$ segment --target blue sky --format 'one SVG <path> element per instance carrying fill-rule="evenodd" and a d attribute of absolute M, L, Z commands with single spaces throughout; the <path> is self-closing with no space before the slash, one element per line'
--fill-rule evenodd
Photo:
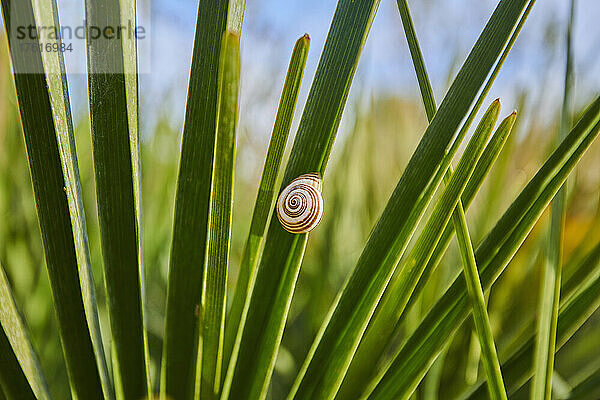
<path fill-rule="evenodd" d="M 300 113 L 310 86 L 336 5 L 337 0 L 247 0 L 242 40 L 241 124 L 268 137 L 290 54 L 296 39 L 307 32 L 311 37 L 311 49 L 298 109 Z M 176 127 L 180 126 L 184 113 L 198 0 L 139 0 L 139 22 L 150 30 L 149 47 L 140 47 L 140 61 L 148 72 L 140 77 L 142 128 L 149 131 L 158 112 L 168 113 Z M 501 97 L 506 107 L 513 109 L 517 92 L 525 88 L 540 103 L 540 112 L 553 111 L 560 101 L 564 66 L 563 34 L 566 24 L 569 2 L 565 0 L 539 0 L 536 5 L 510 57 L 497 80 L 489 98 Z M 411 0 L 410 4 L 417 32 L 438 100 L 443 97 L 452 65 L 460 66 L 497 3 L 493 0 Z M 418 98 L 418 91 L 395 0 L 382 0 L 362 56 L 351 93 L 351 103 L 357 96 L 387 94 Z M 600 90 L 600 27 L 597 20 L 600 15 L 600 0 L 578 0 L 575 37 L 576 92 L 578 102 L 583 103 Z M 67 62 L 74 115 L 84 115 L 87 111 L 86 80 L 84 75 L 72 72 L 85 72 L 85 55 L 80 52 Z M 61 24 L 79 25 L 84 17 L 83 0 L 58 0 Z M 553 38 L 559 47 L 549 46 L 547 38 Z"/>
<path fill-rule="evenodd" d="M 311 37 L 311 47 L 300 106 L 307 94 L 337 2 L 333 0 L 248 0 L 242 35 L 242 55 L 243 83 L 241 97 L 244 123 L 259 131 L 269 132 L 289 56 L 295 40 L 307 31 Z M 549 48 L 547 38 L 558 35 L 557 44 L 562 46 L 569 5 L 567 0 L 539 0 L 536 5 L 511 55 L 493 88 L 490 99 L 501 96 L 506 107 L 514 107 L 516 94 L 521 88 L 530 91 L 533 98 L 541 98 L 541 112 L 553 111 L 561 97 L 564 62 L 563 47 Z M 491 0 L 409 0 L 415 24 L 438 99 L 443 98 L 451 66 L 463 61 L 497 3 Z M 182 118 L 197 2 L 186 0 L 155 0 L 152 4 L 153 52 L 152 73 L 141 81 L 151 92 L 162 93 L 167 87 L 177 118 Z M 382 0 L 360 62 L 351 95 L 388 93 L 418 98 L 418 91 L 395 0 Z M 578 77 L 577 98 L 581 104 L 600 90 L 600 28 L 596 20 L 600 13 L 600 2 L 596 0 L 578 0 L 576 20 L 575 43 L 576 72 Z M 160 41 L 171 41 L 174 45 L 169 49 L 162 47 Z"/>

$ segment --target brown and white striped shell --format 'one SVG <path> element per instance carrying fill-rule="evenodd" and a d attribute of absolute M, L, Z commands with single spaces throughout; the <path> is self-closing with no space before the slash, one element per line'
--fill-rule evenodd
<path fill-rule="evenodd" d="M 281 193 L 277 202 L 277 216 L 283 228 L 289 232 L 297 234 L 311 231 L 318 225 L 323 215 L 322 180 L 320 174 L 316 173 L 304 174 L 293 180 Z"/>

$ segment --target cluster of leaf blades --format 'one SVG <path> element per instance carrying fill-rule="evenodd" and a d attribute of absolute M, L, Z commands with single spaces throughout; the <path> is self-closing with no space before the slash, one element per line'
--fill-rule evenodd
<path fill-rule="evenodd" d="M 346 283 L 333 311 L 318 336 L 292 390 L 300 398 L 307 396 L 333 396 L 337 391 L 368 322 L 416 226 L 418 218 L 408 218 L 411 214 L 419 216 L 424 211 L 427 201 L 419 201 L 419 195 L 424 192 L 428 184 L 438 185 L 445 172 L 435 174 L 456 131 L 488 74 L 504 47 L 525 5 L 526 1 L 501 1 L 494 12 L 453 83 L 414 153 L 386 207 L 374 229 L 352 274 Z M 438 223 L 450 218 L 452 212 L 464 187 L 448 202 L 450 206 Z M 432 232 L 431 249 L 424 249 L 425 259 L 431 258 L 431 251 L 440 238 L 441 228 L 439 232 Z M 408 280 L 418 278 L 419 270 L 411 270 L 412 265 L 407 265 L 406 272 Z M 415 288 L 411 284 L 406 287 L 410 293 Z"/>
<path fill-rule="evenodd" d="M 26 47 L 9 41 L 16 88 L 40 226 L 55 308 L 59 323 L 65 361 L 69 374 L 71 389 L 74 397 L 96 399 L 113 397 L 100 333 L 81 196 L 78 167 L 74 144 L 73 129 L 62 53 L 44 53 L 27 51 Z M 2 7 L 5 27 L 10 38 L 12 26 L 59 26 L 56 2 L 52 0 L 40 2 L 3 0 Z M 38 11 L 43 21 L 36 21 L 34 11 Z M 34 45 L 39 46 L 39 39 L 35 38 Z"/>
<path fill-rule="evenodd" d="M 473 308 L 473 314 L 481 348 L 483 362 L 488 380 L 490 396 L 497 399 L 507 398 L 498 360 L 497 352 L 492 333 L 483 292 L 479 278 L 473 247 L 467 225 L 465 213 L 461 200 L 459 199 L 452 217 L 455 229 L 470 298 Z M 407 0 L 398 0 L 398 5 L 412 57 L 428 119 L 431 121 L 436 112 L 432 89 L 410 15 Z M 494 154 L 494 161 L 508 138 L 516 117 L 516 113 L 512 113 L 498 128 L 500 145 L 496 146 L 499 152 Z M 446 185 L 453 174 L 452 169 L 449 167 L 444 178 Z M 491 163 L 482 168 L 491 168 Z"/>
<path fill-rule="evenodd" d="M 484 290 L 488 290 L 492 284 L 504 270 L 552 198 L 582 155 L 598 134 L 600 113 L 600 97 L 589 106 L 587 112 L 514 201 L 476 250 L 475 254 Z M 373 383 L 376 387 L 370 397 L 375 398 L 386 398 L 392 393 L 411 393 L 452 334 L 469 315 L 469 308 L 464 278 L 461 274 L 433 307 L 384 371 Z"/>
<path fill-rule="evenodd" d="M 464 214 L 509 136 L 516 115 L 510 114 L 491 135 L 499 112 L 499 102 L 493 102 L 470 139 L 455 171 L 449 167 L 536 0 L 501 0 L 437 110 L 406 0 L 397 0 L 430 123 L 373 230 L 356 265 L 322 325 L 290 391 L 289 398 L 409 398 L 453 333 L 473 310 L 491 397 L 506 398 L 483 296 L 507 266 L 542 213 L 600 131 L 600 98 L 595 100 L 474 252 Z M 167 308 L 160 379 L 160 398 L 265 399 L 270 382 L 309 235 L 287 233 L 272 214 L 277 181 L 308 52 L 309 36 L 300 37 L 293 52 L 278 110 L 230 312 L 226 308 L 231 231 L 240 66 L 240 36 L 245 0 L 216 0 L 199 3 L 177 188 L 167 296 Z M 136 45 L 132 40 L 102 42 L 88 39 L 88 81 L 97 197 L 111 333 L 112 380 L 106 363 L 97 313 L 64 63 L 61 53 L 29 52 L 11 43 L 13 70 L 47 265 L 73 398 L 87 399 L 153 397 L 144 316 L 141 203 Z M 378 0 L 339 0 L 280 187 L 302 173 L 317 172 L 324 174 L 360 55 L 379 4 Z M 0 361 L 0 398 L 50 398 L 35 353 L 4 273 L 0 270 Z M 392 337 L 442 256 L 456 229 L 464 269 L 389 363 L 368 382 Z M 558 349 L 600 305 L 597 246 L 564 285 L 560 305 L 554 300 Z M 2 0 L 2 13 L 9 38 L 12 26 L 59 26 L 56 0 Z M 533 332 L 501 366 L 511 395 L 531 379 L 535 336 Z M 86 0 L 86 18 L 96 25 L 113 25 L 135 18 L 135 1 L 112 1 L 102 5 Z M 443 179 L 446 184 L 409 253 L 404 254 L 418 224 Z M 572 391 L 585 390 L 599 375 L 592 374 Z M 483 380 L 467 397 L 482 396 Z M 552 345 L 545 358 L 555 355 Z"/>
<path fill-rule="evenodd" d="M 400 272 L 392 278 L 392 282 L 378 305 L 373 318 L 358 349 L 340 393 L 340 398 L 350 398 L 358 396 L 364 389 L 366 383 L 358 377 L 371 376 L 404 315 L 404 311 L 419 295 L 428 276 L 432 274 L 447 246 L 453 232 L 450 226 L 446 226 L 442 236 L 429 259 L 422 268 L 420 277 L 412 295 L 404 289 Z M 406 0 L 398 0 L 398 6 L 412 58 L 427 116 L 430 121 L 437 111 L 432 89 Z M 475 174 L 467 184 L 463 196 L 464 202 L 467 208 L 497 157 L 510 133 L 514 118 L 510 117 L 504 121 L 485 151 L 480 162 L 475 169 Z M 535 1 L 531 1 L 528 5 L 514 31 L 460 133 L 459 138 L 463 137 L 500 70 L 512 47 Z M 470 267 L 472 272 L 471 281 L 472 290 L 476 291 L 478 277 L 473 271 L 475 261 L 467 231 L 465 218 L 460 216 L 464 213 L 463 204 L 459 199 L 453 217 L 457 231 L 463 231 L 458 239 L 465 265 Z M 487 318 L 485 311 L 481 309 L 481 298 L 476 297 L 474 301 L 479 301 L 479 316 L 481 328 L 487 331 L 487 339 L 482 340 L 486 345 L 488 371 L 494 371 L 493 378 L 495 382 L 492 395 L 502 398 L 504 392 L 493 341 L 490 341 L 489 324 L 484 322 Z M 450 151 L 445 156 L 445 161 L 437 174 L 444 173 L 446 184 L 453 172 L 448 163 L 454 153 Z M 427 196 L 435 190 L 431 185 L 427 189 Z M 461 143 L 457 138 L 455 145 Z M 408 296 L 408 304 L 405 303 Z"/>
<path fill-rule="evenodd" d="M 196 29 L 181 150 L 170 258 L 164 338 L 161 373 L 161 395 L 166 394 L 175 398 L 187 398 L 193 392 L 198 336 L 198 317 L 204 276 L 213 162 L 214 155 L 218 89 L 218 73 L 222 40 L 228 21 L 229 1 L 211 1 L 199 3 Z"/>
<path fill-rule="evenodd" d="M 231 369 L 225 367 L 223 371 L 231 371 L 224 385 L 225 394 L 230 388 L 232 376 L 239 352 L 241 337 L 247 316 L 253 287 L 255 282 L 260 249 L 264 236 L 269 216 L 276 193 L 275 186 L 290 129 L 308 54 L 310 39 L 308 35 L 304 35 L 296 43 L 291 58 L 266 158 L 247 240 L 245 244 L 237 282 L 231 307 L 227 317 L 224 350 L 224 360 Z"/>
<path fill-rule="evenodd" d="M 219 69 L 217 123 L 211 188 L 209 220 L 208 228 L 209 232 L 206 267 L 204 273 L 199 317 L 200 323 L 198 365 L 196 372 L 195 398 L 214 398 L 220 393 L 224 339 L 227 275 L 228 268 L 233 199 L 234 167 L 240 63 L 239 52 L 239 36 L 233 33 L 225 32 L 223 39 Z"/>
<path fill-rule="evenodd" d="M 585 271 L 585 275 L 581 274 L 572 276 L 561 285 L 561 299 L 557 321 L 556 346 L 559 350 L 600 305 L 600 243 L 589 252 L 576 269 Z M 508 391 L 512 395 L 525 385 L 534 373 L 534 362 L 538 359 L 534 357 L 535 343 L 535 325 L 533 320 L 528 330 L 529 334 L 518 340 L 520 341 L 505 358 L 502 364 L 506 379 Z M 470 389 L 462 397 L 466 399 L 485 399 L 485 390 L 482 390 L 482 385 L 480 381 L 475 387 Z M 591 393 L 588 398 L 594 398 Z"/>

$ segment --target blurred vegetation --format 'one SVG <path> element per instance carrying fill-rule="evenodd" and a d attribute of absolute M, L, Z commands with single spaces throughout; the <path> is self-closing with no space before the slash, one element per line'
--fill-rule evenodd
<path fill-rule="evenodd" d="M 326 176 L 324 192 L 326 210 L 323 221 L 310 238 L 279 354 L 272 389 L 275 398 L 279 398 L 287 392 L 335 296 L 354 265 L 370 232 L 419 140 L 419 135 L 427 125 L 425 115 L 418 99 L 355 93 L 353 112 L 347 114 L 340 142 Z M 0 262 L 5 268 L 27 321 L 54 398 L 68 398 L 68 381 L 63 361 L 56 318 L 53 309 L 27 163 L 5 37 L 1 37 L 0 54 L 0 228 Z M 167 275 L 181 130 L 165 111 L 142 144 L 143 242 L 146 294 L 146 316 L 151 358 L 151 371 L 155 384 L 160 363 Z M 473 240 L 476 245 L 543 161 L 553 146 L 557 123 L 556 113 L 551 117 L 535 113 L 536 105 L 523 93 L 516 108 L 528 119 L 518 120 L 516 129 L 467 215 Z M 506 271 L 494 286 L 489 297 L 489 313 L 500 354 L 510 346 L 535 314 L 548 218 L 544 217 L 539 222 Z M 600 240 L 600 143 L 595 143 L 579 164 L 569 181 L 565 244 L 565 276 L 572 274 L 571 267 Z M 81 119 L 76 125 L 75 133 L 90 247 L 102 324 L 108 327 L 96 206 L 89 122 Z M 441 371 L 440 398 L 451 398 L 482 376 L 473 324 L 469 319 L 454 338 L 445 357 L 438 361 L 437 369 Z M 572 383 L 582 380 L 600 348 L 600 312 L 596 313 L 557 355 L 556 370 L 563 379 Z M 230 281 L 233 288 L 262 167 L 256 162 L 251 173 L 236 174 Z M 411 317 L 398 333 L 398 344 L 419 323 L 420 317 L 445 289 L 454 273 L 461 268 L 457 247 L 453 244 L 411 312 Z M 262 136 L 242 129 L 239 146 L 240 152 L 254 152 L 250 159 L 263 160 L 267 143 L 244 145 Z M 422 388 L 415 396 L 422 396 L 426 391 Z"/>

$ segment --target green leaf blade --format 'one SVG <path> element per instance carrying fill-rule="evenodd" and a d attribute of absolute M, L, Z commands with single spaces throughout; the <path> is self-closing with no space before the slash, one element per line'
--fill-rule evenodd
<path fill-rule="evenodd" d="M 566 188 L 562 188 L 556 195 L 551 207 L 551 224 L 548 242 L 547 255 L 542 274 L 542 289 L 539 307 L 538 333 L 536 347 L 535 365 L 536 370 L 531 388 L 531 399 L 539 399 L 550 400 L 552 391 L 552 380 L 554 365 L 554 358 L 559 305 L 563 255 L 563 243 L 566 209 Z M 558 132 L 558 139 L 562 141 L 568 133 L 571 123 L 570 119 L 572 99 L 571 84 L 572 78 L 572 44 L 571 40 L 575 10 L 575 1 L 571 0 L 570 17 L 567 30 L 567 57 L 565 76 L 565 82 L 561 121 Z"/>
<path fill-rule="evenodd" d="M 90 114 L 98 211 L 113 348 L 113 360 L 116 389 L 119 398 L 142 398 L 151 395 L 148 371 L 148 349 L 143 313 L 141 232 L 140 151 L 139 146 L 137 88 L 137 57 L 135 44 L 126 43 L 135 40 L 125 34 L 122 40 L 93 39 L 88 33 L 88 79 Z M 91 26 L 121 26 L 123 21 L 135 21 L 135 2 L 123 2 L 115 0 L 103 4 L 93 1 L 86 1 L 86 19 Z"/>
<path fill-rule="evenodd" d="M 456 208 L 453 216 L 453 220 L 457 236 L 468 292 L 472 307 L 473 318 L 478 335 L 482 353 L 482 359 L 488 382 L 488 387 L 491 399 L 508 399 L 502 376 L 488 314 L 472 244 L 466 223 L 466 219 L 463 207 L 460 203 Z M 511 132 L 517 113 L 513 113 L 503 121 L 498 131 Z"/>
<path fill-rule="evenodd" d="M 437 111 L 437 108 L 431 83 L 429 79 L 422 52 L 419 45 L 407 0 L 397 0 L 397 4 L 401 18 L 412 59 L 420 90 L 428 121 L 431 122 Z"/>
<path fill-rule="evenodd" d="M 245 245 L 231 308 L 227 316 L 225 337 L 224 352 L 225 371 L 229 370 L 228 365 L 235 366 L 244 325 L 247 317 L 250 298 L 248 294 L 252 292 L 252 287 L 256 278 L 256 268 L 259 257 L 259 251 L 263 240 L 268 219 L 273 209 L 273 202 L 276 194 L 275 190 L 276 182 L 292 122 L 308 54 L 310 39 L 308 35 L 304 35 L 295 44 L 283 89 L 267 154 L 250 227 L 250 231 Z M 228 391 L 231 384 L 231 373 L 229 378 L 224 384 L 224 391 Z"/>
<path fill-rule="evenodd" d="M 476 328 L 481 349 L 483 366 L 487 378 L 489 395 L 493 399 L 507 399 L 506 389 L 505 389 L 495 344 L 488 315 L 483 291 L 479 277 L 475 258 L 471 242 L 465 222 L 465 217 L 463 208 L 458 206 L 453 217 L 460 251 L 464 273 L 472 309 L 474 323 Z"/>
<path fill-rule="evenodd" d="M 222 38 L 229 22 L 234 30 L 239 31 L 244 7 L 236 1 L 236 18 L 228 14 L 234 3 L 227 0 L 218 0 L 199 4 L 181 151 L 173 227 L 169 273 L 163 354 L 161 369 L 161 397 L 167 395 L 177 399 L 189 397 L 194 390 L 196 358 L 197 351 L 193 350 L 198 343 L 197 314 L 201 299 L 203 274 L 207 241 L 209 210 L 217 112 L 217 82 Z"/>
<path fill-rule="evenodd" d="M 198 365 L 196 372 L 196 399 L 205 399 L 216 398 L 220 390 L 224 335 L 227 275 L 231 235 L 236 134 L 239 79 L 240 71 L 239 36 L 228 31 L 224 35 L 221 50 L 221 57 L 219 69 L 218 118 L 216 129 L 216 138 L 211 191 L 207 258 L 202 287 L 200 335 Z"/>
<path fill-rule="evenodd" d="M 39 365 L 38 357 L 33 347 L 29 335 L 16 304 L 9 283 L 2 266 L 0 266 L 0 366 L 0 390 L 3 390 L 9 399 L 30 399 L 49 400 L 50 396 L 45 379 Z"/>

